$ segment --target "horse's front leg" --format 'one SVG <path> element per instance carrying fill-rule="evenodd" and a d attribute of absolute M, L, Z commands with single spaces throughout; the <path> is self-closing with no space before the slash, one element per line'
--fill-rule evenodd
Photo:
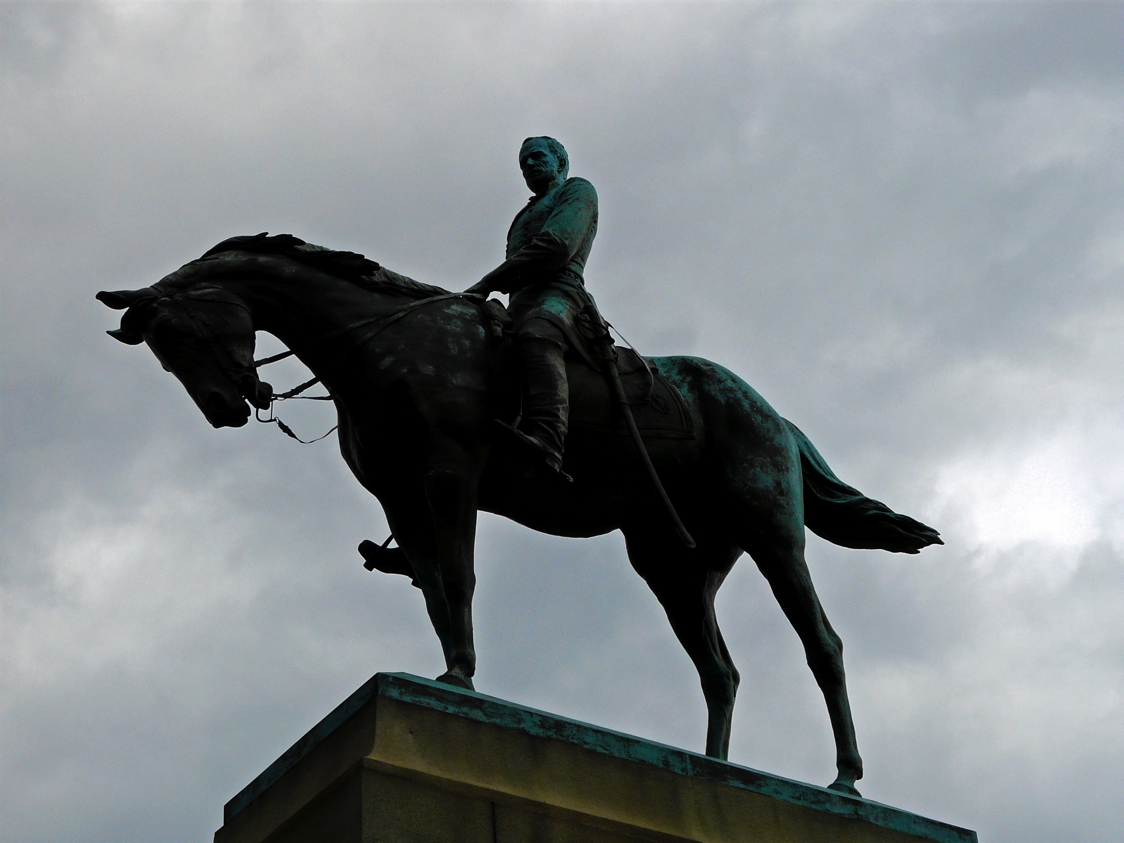
<path fill-rule="evenodd" d="M 477 516 L 477 482 L 468 472 L 440 469 L 427 472 L 422 479 L 432 521 L 437 567 L 448 620 L 448 635 L 443 645 L 447 671 L 437 680 L 469 689 L 473 688 L 472 678 L 476 667 L 476 656 L 473 643 L 472 600 L 475 586 L 474 547 Z"/>
<path fill-rule="evenodd" d="M 476 661 L 473 640 L 471 605 L 475 583 L 473 565 L 478 481 L 473 472 L 443 468 L 426 471 L 411 481 L 400 482 L 396 495 L 383 501 L 392 532 L 410 564 L 418 587 L 422 591 L 433 627 L 441 643 L 447 670 L 438 680 L 471 689 Z"/>

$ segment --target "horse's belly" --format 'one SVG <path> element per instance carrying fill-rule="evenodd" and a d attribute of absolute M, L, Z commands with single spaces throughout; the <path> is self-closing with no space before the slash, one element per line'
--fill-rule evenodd
<path fill-rule="evenodd" d="M 507 518 L 533 530 L 551 535 L 575 538 L 586 538 L 606 534 L 620 527 L 621 521 L 611 509 L 585 506 L 574 506 L 552 501 L 547 505 L 528 505 L 527 501 L 514 501 L 506 496 L 482 497 L 480 505 L 481 509 Z"/>
<path fill-rule="evenodd" d="M 550 474 L 550 470 L 530 453 L 504 439 L 494 449 L 480 489 L 480 508 L 503 516 L 538 531 L 560 536 L 587 537 L 604 534 L 650 515 L 653 506 L 658 507 L 648 474 L 629 436 L 616 433 L 573 429 L 566 438 L 565 469 L 573 478 L 572 483 Z M 647 448 L 670 496 L 677 500 L 688 490 L 698 486 L 700 446 L 697 440 L 646 437 Z"/>
<path fill-rule="evenodd" d="M 586 537 L 604 534 L 618 528 L 624 519 L 631 483 L 622 481 L 629 471 L 614 470 L 612 465 L 619 461 L 619 440 L 612 434 L 598 434 L 592 443 L 581 435 L 567 437 L 566 469 L 575 478 L 572 483 L 551 474 L 545 463 L 539 464 L 535 456 L 518 445 L 504 441 L 494 448 L 479 493 L 480 508 L 506 517 L 532 529 L 555 535 L 575 537 Z"/>

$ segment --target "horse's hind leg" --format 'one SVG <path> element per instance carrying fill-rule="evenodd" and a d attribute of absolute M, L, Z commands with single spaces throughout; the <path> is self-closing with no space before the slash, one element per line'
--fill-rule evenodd
<path fill-rule="evenodd" d="M 825 698 L 837 749 L 837 779 L 828 787 L 857 796 L 856 782 L 863 774 L 847 693 L 842 655 L 842 641 L 832 628 L 819 601 L 805 560 L 803 526 L 789 530 L 782 523 L 773 531 L 755 531 L 745 547 L 767 579 L 778 602 L 803 643 L 808 663 Z"/>
<path fill-rule="evenodd" d="M 708 547 L 704 541 L 693 551 L 683 546 L 673 537 L 631 529 L 626 535 L 629 559 L 635 569 L 645 580 L 664 608 L 673 630 L 698 671 L 708 711 L 706 754 L 724 760 L 728 757 L 733 708 L 739 677 L 717 624 L 714 608 L 714 597 L 742 550 L 732 545 Z"/>

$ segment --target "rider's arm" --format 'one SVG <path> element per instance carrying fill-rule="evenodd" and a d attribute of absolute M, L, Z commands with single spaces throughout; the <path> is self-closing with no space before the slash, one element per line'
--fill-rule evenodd
<path fill-rule="evenodd" d="M 469 290 L 473 292 L 497 291 L 510 293 L 551 277 L 564 268 L 584 241 L 597 218 L 597 196 L 592 184 L 584 179 L 574 178 L 567 182 L 556 206 L 539 234 L 526 246 L 511 256 Z"/>

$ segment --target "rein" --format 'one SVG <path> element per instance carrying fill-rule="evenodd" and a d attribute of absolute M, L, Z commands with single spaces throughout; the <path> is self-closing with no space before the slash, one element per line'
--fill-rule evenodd
<path fill-rule="evenodd" d="M 414 301 L 392 312 L 362 319 L 334 330 L 319 338 L 315 343 L 320 344 L 345 335 L 356 329 L 379 322 L 383 322 L 343 353 L 345 357 L 357 351 L 388 327 L 426 304 L 457 298 L 479 298 L 475 294 L 449 293 Z M 274 412 L 275 402 L 292 399 L 325 401 L 333 400 L 331 394 L 320 396 L 302 396 L 303 392 L 321 381 L 321 377 L 317 376 L 281 394 L 271 394 L 268 418 L 261 418 L 261 408 L 255 408 L 255 420 L 264 423 L 275 423 L 284 434 L 302 444 L 312 444 L 325 438 L 338 428 L 338 424 L 321 436 L 307 441 L 300 439 Z M 293 349 L 254 362 L 254 370 L 295 355 Z"/>

